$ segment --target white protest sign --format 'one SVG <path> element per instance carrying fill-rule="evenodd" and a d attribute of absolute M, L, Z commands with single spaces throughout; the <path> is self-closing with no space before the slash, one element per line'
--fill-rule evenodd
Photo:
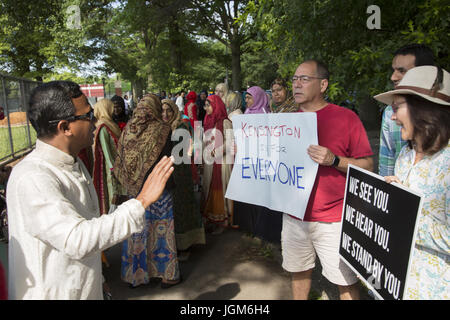
<path fill-rule="evenodd" d="M 318 164 L 312 160 L 307 153 L 307 149 L 311 144 L 318 145 L 317 128 L 317 118 L 315 113 L 308 113 L 292 113 L 237 115 L 233 117 L 233 127 L 237 151 L 231 176 L 225 197 L 230 199 L 262 206 L 278 211 L 288 213 L 303 220 L 309 198 L 316 176 Z"/>

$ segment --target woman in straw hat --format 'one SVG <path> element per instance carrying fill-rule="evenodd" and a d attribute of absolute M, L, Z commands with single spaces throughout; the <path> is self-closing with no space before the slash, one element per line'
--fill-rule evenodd
<path fill-rule="evenodd" d="M 449 299 L 450 261 L 449 223 L 450 219 L 450 149 L 449 145 L 450 131 L 450 76 L 448 72 L 438 67 L 432 66 L 420 66 L 409 70 L 399 84 L 395 90 L 378 95 L 374 98 L 386 104 L 391 104 L 393 108 L 392 120 L 401 126 L 402 139 L 407 140 L 408 144 L 403 148 L 396 161 L 395 168 L 395 176 L 384 177 L 386 181 L 400 183 L 423 195 L 423 206 L 417 221 L 418 227 L 415 244 L 411 260 L 406 295 L 407 299 Z"/>

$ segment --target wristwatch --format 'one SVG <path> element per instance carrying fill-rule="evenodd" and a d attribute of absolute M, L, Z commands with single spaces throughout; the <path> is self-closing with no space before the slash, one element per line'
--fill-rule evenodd
<path fill-rule="evenodd" d="M 331 166 L 336 167 L 339 165 L 340 159 L 339 157 L 335 155 L 334 161 L 333 162 Z"/>

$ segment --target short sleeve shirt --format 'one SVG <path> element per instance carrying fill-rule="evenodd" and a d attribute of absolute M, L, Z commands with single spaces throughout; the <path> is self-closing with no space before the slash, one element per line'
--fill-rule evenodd
<path fill-rule="evenodd" d="M 450 165 L 450 144 L 432 156 L 426 156 L 414 165 L 416 153 L 406 145 L 402 150 L 395 164 L 395 174 L 405 186 L 422 194 L 423 200 L 421 213 L 418 216 L 418 228 L 416 238 L 416 244 L 445 254 L 450 255 Z"/>
<path fill-rule="evenodd" d="M 407 142 L 401 139 L 401 127 L 395 123 L 395 121 L 391 120 L 392 115 L 393 111 L 391 106 L 387 106 L 383 112 L 380 136 L 379 159 L 379 175 L 384 176 L 390 176 L 394 175 L 394 170 L 395 162 L 400 152 L 403 147 Z"/>
<path fill-rule="evenodd" d="M 372 156 L 373 154 L 365 129 L 357 114 L 350 110 L 333 104 L 328 104 L 327 106 L 316 112 L 317 116 L 318 140 L 320 146 L 326 147 L 337 156 L 353 158 L 360 158 Z M 304 217 L 304 221 L 337 222 L 341 221 L 342 207 L 344 198 L 346 178 L 346 174 L 331 166 L 323 166 L 319 165 L 315 181 Z"/>

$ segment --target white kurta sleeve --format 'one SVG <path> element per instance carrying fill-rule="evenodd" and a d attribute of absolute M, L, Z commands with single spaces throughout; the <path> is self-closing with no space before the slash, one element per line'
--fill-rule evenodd
<path fill-rule="evenodd" d="M 134 199 L 128 201 L 119 206 L 116 211 L 111 214 L 93 218 L 85 218 L 85 216 L 93 216 L 95 213 L 81 214 L 63 193 L 61 184 L 53 175 L 45 173 L 35 173 L 20 179 L 14 186 L 14 190 L 8 190 L 20 200 L 20 210 L 24 215 L 23 220 L 25 231 L 73 259 L 81 259 L 94 253 L 102 251 L 129 237 L 132 233 L 142 231 L 145 223 L 145 210 L 140 202 Z"/>

